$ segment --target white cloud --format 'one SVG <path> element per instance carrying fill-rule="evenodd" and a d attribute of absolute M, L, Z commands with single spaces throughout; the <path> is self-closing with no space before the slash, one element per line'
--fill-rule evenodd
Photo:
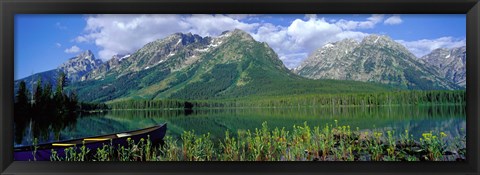
<path fill-rule="evenodd" d="M 367 20 L 375 24 L 380 22 L 384 19 L 384 15 L 382 14 L 373 14 L 371 17 L 367 18 Z"/>
<path fill-rule="evenodd" d="M 294 51 L 292 50 L 296 48 L 291 48 L 294 44 L 295 46 L 295 41 L 289 36 L 287 32 L 287 28 L 279 26 L 276 26 L 272 24 L 264 24 L 257 29 L 257 32 L 252 34 L 252 36 L 255 39 L 259 41 L 268 43 L 268 45 L 274 49 L 279 56 L 287 54 L 289 52 Z"/>
<path fill-rule="evenodd" d="M 227 16 L 236 20 L 251 19 L 259 19 L 256 17 L 260 16 L 263 16 L 263 14 L 228 14 L 225 16 Z"/>
<path fill-rule="evenodd" d="M 327 22 L 324 18 L 318 19 L 316 15 L 306 15 L 305 20 L 297 19 L 292 22 L 289 26 L 285 27 L 279 26 L 275 26 L 272 24 L 263 24 L 258 28 L 257 32 L 251 35 L 257 40 L 266 42 L 278 53 L 279 57 L 287 67 L 292 68 L 298 66 L 302 60 L 306 58 L 308 54 L 312 52 L 327 43 L 334 42 L 347 38 L 353 38 L 359 40 L 369 34 L 361 32 L 345 30 L 336 23 Z M 373 16 L 377 19 L 379 18 Z"/>
<path fill-rule="evenodd" d="M 325 21 L 324 18 L 318 19 L 314 18 L 310 18 L 307 22 L 299 19 L 294 20 L 287 30 L 287 34 L 292 37 L 294 42 L 293 48 L 297 49 L 301 48 L 305 48 L 309 50 L 314 48 L 318 48 L 320 46 L 333 39 L 337 34 L 342 32 L 341 28 L 334 24 L 331 24 Z"/>
<path fill-rule="evenodd" d="M 61 43 L 55 43 L 55 45 L 58 49 L 59 48 L 62 46 Z"/>
<path fill-rule="evenodd" d="M 104 60 L 108 60 L 115 54 L 121 54 L 130 53 L 134 51 L 147 43 L 166 36 L 173 33 L 186 29 L 188 25 L 180 20 L 180 16 L 174 15 L 94 15 L 86 18 L 87 25 L 85 29 L 86 34 L 75 38 L 76 42 L 93 42 L 102 49 L 99 52 L 99 57 Z"/>
<path fill-rule="evenodd" d="M 78 36 L 73 40 L 79 43 L 86 42 L 88 42 L 90 40 L 86 38 L 88 37 L 84 36 Z"/>
<path fill-rule="evenodd" d="M 442 37 L 441 38 L 433 39 L 425 39 L 413 41 L 395 40 L 398 42 L 402 44 L 415 55 L 418 57 L 421 57 L 427 54 L 436 49 L 441 48 L 451 48 L 465 46 L 466 44 L 466 39 L 464 38 Z"/>
<path fill-rule="evenodd" d="M 279 59 L 283 61 L 284 65 L 289 68 L 294 68 L 298 66 L 300 62 L 308 56 L 308 53 L 304 52 L 299 52 L 301 53 L 282 54 L 284 55 L 279 56 Z"/>
<path fill-rule="evenodd" d="M 384 24 L 390 25 L 394 25 L 401 24 L 403 21 L 400 16 L 401 15 L 394 15 L 388 18 L 384 21 Z"/>
<path fill-rule="evenodd" d="M 81 49 L 77 46 L 75 45 L 71 47 L 64 50 L 65 53 L 77 53 L 81 51 Z"/>
<path fill-rule="evenodd" d="M 260 25 L 256 23 L 251 24 L 240 22 L 240 21 L 225 15 L 203 15 L 197 14 L 199 15 L 194 15 L 184 18 L 184 21 L 190 25 L 189 33 L 190 32 L 204 36 L 215 36 L 226 30 L 232 30 L 236 28 L 249 32 L 258 27 Z"/>
<path fill-rule="evenodd" d="M 160 39 L 177 32 L 187 33 L 189 32 L 203 36 L 215 36 L 226 30 L 231 30 L 238 28 L 247 31 L 252 31 L 259 24 L 251 24 L 243 23 L 236 19 L 223 15 L 162 15 L 96 15 L 87 17 L 86 21 L 85 34 L 75 38 L 74 41 L 79 42 L 91 42 L 100 47 L 99 58 L 106 60 L 110 59 L 115 54 L 121 54 L 132 53 L 146 44 L 155 40 Z"/>
<path fill-rule="evenodd" d="M 382 21 L 384 17 L 384 15 L 382 15 L 374 14 L 365 21 L 346 21 L 348 20 L 341 19 L 335 23 L 338 26 L 345 30 L 366 29 L 369 29 L 374 28 L 376 24 Z"/>
<path fill-rule="evenodd" d="M 355 31 L 344 31 L 342 32 L 337 34 L 336 36 L 337 40 L 334 41 L 337 41 L 343 39 L 354 39 L 360 42 L 363 38 L 371 34 L 367 33 L 366 33 Z"/>
<path fill-rule="evenodd" d="M 372 15 L 365 19 L 356 21 L 340 19 L 329 19 L 321 18 L 316 15 L 307 15 L 302 19 L 297 19 L 287 26 L 282 26 L 264 22 L 258 23 L 252 23 L 242 22 L 258 16 L 256 15 L 218 15 L 198 14 L 196 15 L 93 15 L 86 18 L 87 25 L 84 30 L 84 34 L 76 37 L 72 40 L 79 43 L 92 43 L 99 47 L 98 57 L 104 60 L 109 60 L 114 54 L 121 54 L 132 53 L 146 44 L 155 40 L 160 39 L 177 32 L 198 34 L 202 36 L 216 36 L 226 30 L 232 30 L 236 28 L 249 32 L 256 40 L 268 43 L 269 46 L 273 48 L 287 67 L 292 68 L 299 65 L 300 61 L 306 58 L 308 54 L 327 43 L 334 42 L 347 38 L 351 38 L 359 40 L 370 34 L 363 32 L 357 30 L 362 29 L 370 29 L 381 23 L 390 24 L 397 23 L 401 20 L 400 16 L 392 16 L 386 19 L 384 15 Z M 417 55 L 431 50 L 432 44 L 421 44 L 427 41 L 401 41 Z"/>

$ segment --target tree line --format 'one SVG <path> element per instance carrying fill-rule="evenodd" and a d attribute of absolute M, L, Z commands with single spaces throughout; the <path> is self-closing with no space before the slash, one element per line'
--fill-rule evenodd
<path fill-rule="evenodd" d="M 65 92 L 64 87 L 66 86 L 67 80 L 66 76 L 62 71 L 56 80 L 56 86 L 54 87 L 49 83 L 43 83 L 40 76 L 36 82 L 36 87 L 32 88 L 32 92 L 29 91 L 24 81 L 20 81 L 18 90 L 15 95 L 14 108 L 15 143 L 21 143 L 27 127 L 30 124 L 34 138 L 38 138 L 42 140 L 48 140 L 49 135 L 53 132 L 55 139 L 60 139 L 60 131 L 65 127 L 74 125 L 76 122 L 77 112 L 81 108 L 79 108 L 76 94 L 72 92 L 69 93 Z"/>
<path fill-rule="evenodd" d="M 187 101 L 179 100 L 143 100 L 137 99 L 139 100 L 127 100 L 108 103 L 107 104 L 108 108 L 113 110 L 118 109 L 190 109 L 194 107 L 192 103 Z"/>
<path fill-rule="evenodd" d="M 22 116 L 52 116 L 71 113 L 76 112 L 78 109 L 77 103 L 78 105 L 77 95 L 71 91 L 68 95 L 64 90 L 65 85 L 66 87 L 67 79 L 65 73 L 60 72 L 56 81 L 56 86 L 54 90 L 50 83 L 43 85 L 41 77 L 39 77 L 36 83 L 36 87 L 30 92 L 26 86 L 26 84 L 23 80 L 19 83 L 19 87 L 15 97 L 15 115 Z"/>
<path fill-rule="evenodd" d="M 265 107 L 284 107 L 307 106 L 377 106 L 400 105 L 432 105 L 455 104 L 466 104 L 466 95 L 465 91 L 460 90 L 458 91 L 394 91 L 386 92 L 364 93 L 334 94 L 316 94 L 306 95 L 290 96 L 267 98 L 269 97 L 261 97 L 250 99 L 238 100 L 224 104 L 227 106 L 242 107 L 254 107 L 258 106 Z M 202 103 L 197 106 L 208 107 L 209 103 Z"/>
<path fill-rule="evenodd" d="M 187 101 L 177 100 L 130 100 L 108 103 L 107 106 L 112 109 L 150 109 L 179 108 L 222 108 L 229 107 L 233 108 L 238 107 L 301 107 L 328 106 L 377 106 L 400 105 L 441 105 L 448 104 L 465 105 L 466 101 L 466 96 L 465 91 L 394 91 L 392 92 L 360 93 L 338 94 L 317 94 L 303 95 L 281 96 L 267 97 L 261 96 L 236 99 L 214 100 L 191 100 Z"/>

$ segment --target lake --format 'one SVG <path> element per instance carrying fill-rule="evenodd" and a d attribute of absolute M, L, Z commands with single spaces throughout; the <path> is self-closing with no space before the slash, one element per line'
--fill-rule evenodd
<path fill-rule="evenodd" d="M 395 130 L 397 135 L 407 130 L 417 139 L 425 132 L 445 132 L 451 138 L 465 136 L 466 119 L 465 106 L 457 105 L 446 105 L 444 106 L 393 106 L 371 107 L 346 107 L 264 108 L 206 109 L 201 109 L 189 111 L 179 110 L 117 110 L 100 113 L 86 114 L 80 114 L 74 120 L 62 122 L 49 122 L 31 121 L 15 127 L 15 145 L 31 145 L 33 138 L 39 138 L 39 143 L 101 135 L 139 129 L 163 123 L 168 123 L 167 135 L 179 138 L 180 134 L 186 130 L 194 130 L 196 134 L 203 134 L 210 133 L 215 140 L 223 138 L 226 129 L 235 134 L 240 130 L 252 130 L 262 127 L 262 123 L 266 121 L 269 128 L 284 127 L 288 130 L 292 129 L 293 125 L 303 125 L 305 121 L 310 126 L 324 126 L 328 123 L 335 126 L 335 119 L 341 125 L 349 125 L 354 131 L 358 127 L 361 131 L 368 130 L 375 130 L 380 131 Z"/>

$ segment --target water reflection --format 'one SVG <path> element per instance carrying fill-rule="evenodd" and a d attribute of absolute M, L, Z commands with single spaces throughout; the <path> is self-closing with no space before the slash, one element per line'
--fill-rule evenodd
<path fill-rule="evenodd" d="M 27 145 L 31 143 L 32 138 L 40 138 L 40 143 L 57 140 L 62 140 L 93 136 L 139 129 L 166 122 L 170 125 L 166 134 L 177 137 L 185 130 L 194 130 L 198 134 L 211 133 L 214 139 L 220 139 L 224 137 L 225 130 L 229 130 L 234 134 L 241 130 L 259 128 L 264 121 L 268 121 L 268 126 L 272 128 L 278 127 L 290 130 L 293 125 L 302 125 L 305 121 L 311 126 L 323 126 L 327 123 L 334 124 L 334 120 L 338 120 L 339 124 L 350 125 L 352 129 L 385 130 L 395 130 L 399 133 L 407 130 L 416 137 L 420 137 L 423 132 L 435 131 L 443 131 L 450 137 L 461 136 L 465 135 L 466 118 L 465 106 L 390 106 L 386 107 L 330 107 L 308 108 L 238 108 L 224 109 L 180 110 L 137 110 L 111 111 L 103 113 L 85 114 L 79 115 L 72 120 L 56 120 L 28 121 L 16 122 L 15 140 L 17 144 Z"/>
<path fill-rule="evenodd" d="M 78 118 L 81 117 L 81 114 L 71 113 L 64 113 L 62 114 L 50 115 L 24 116 L 15 116 L 14 123 L 14 139 L 15 145 L 30 145 L 33 143 L 33 139 L 37 138 L 40 143 L 48 142 L 54 140 L 61 140 L 61 134 L 64 129 L 68 127 L 75 127 Z"/>

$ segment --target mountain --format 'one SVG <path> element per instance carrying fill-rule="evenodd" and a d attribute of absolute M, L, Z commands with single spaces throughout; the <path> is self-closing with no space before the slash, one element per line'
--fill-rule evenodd
<path fill-rule="evenodd" d="M 123 75 L 133 72 L 138 72 L 149 69 L 160 64 L 166 65 L 173 64 L 175 65 L 170 65 L 172 69 L 177 69 L 183 66 L 185 59 L 193 55 L 197 54 L 202 51 L 194 49 L 202 49 L 206 47 L 210 41 L 210 37 L 203 38 L 198 35 L 177 33 L 167 37 L 167 38 L 157 40 L 146 45 L 131 55 L 130 54 L 113 60 L 115 61 L 122 62 L 116 66 L 110 66 L 100 71 L 95 71 L 84 77 L 87 80 L 105 78 L 108 74 Z"/>
<path fill-rule="evenodd" d="M 59 72 L 64 72 L 66 75 L 68 81 L 71 82 L 80 81 L 82 76 L 90 72 L 99 68 L 103 64 L 101 60 L 95 58 L 94 54 L 90 50 L 86 50 L 78 55 L 69 59 L 55 69 L 50 70 L 32 75 L 15 81 L 14 83 L 15 91 L 18 87 L 19 81 L 25 81 L 28 89 L 31 91 L 36 85 L 37 80 L 40 78 L 42 79 L 42 84 L 44 85 L 49 84 L 55 87 L 57 78 Z"/>
<path fill-rule="evenodd" d="M 243 96 L 240 94 L 255 94 L 253 93 L 265 90 L 260 88 L 265 84 L 272 83 L 275 79 L 282 80 L 295 80 L 300 78 L 293 74 L 286 68 L 273 50 L 265 43 L 261 43 L 256 41 L 246 32 L 239 30 L 225 33 L 219 37 L 212 40 L 208 47 L 202 49 L 204 53 L 199 60 L 196 65 L 188 69 L 197 71 L 190 79 L 185 82 L 185 86 L 177 91 L 171 92 L 171 96 L 175 98 L 187 99 L 193 97 L 199 97 L 204 99 L 218 96 L 233 97 Z M 164 95 L 169 94 L 168 90 Z"/>
<path fill-rule="evenodd" d="M 96 59 L 92 52 L 89 50 L 87 50 L 74 57 L 69 59 L 57 68 L 58 71 L 61 71 L 65 73 L 67 78 L 72 82 L 80 80 L 82 76 L 91 71 L 98 68 L 101 64 L 102 66 L 102 61 L 98 59 Z"/>
<path fill-rule="evenodd" d="M 345 80 L 347 76 L 347 70 L 352 64 L 355 60 L 350 57 L 345 57 L 347 54 L 352 53 L 354 49 L 358 47 L 360 43 L 353 39 L 345 39 L 338 42 L 330 43 L 327 44 L 317 50 L 312 54 L 296 68 L 295 68 L 294 72 L 302 76 L 313 79 L 338 79 Z"/>
<path fill-rule="evenodd" d="M 130 54 L 120 55 L 122 54 L 118 54 L 113 56 L 112 57 L 112 58 L 106 62 L 102 64 L 96 68 L 85 74 L 81 77 L 81 81 L 84 81 L 90 79 L 99 79 L 103 77 L 105 77 L 105 73 L 112 69 L 118 68 L 116 67 L 119 66 L 122 61 L 131 56 Z"/>
<path fill-rule="evenodd" d="M 77 92 L 80 99 L 84 101 L 100 102 L 131 99 L 211 99 L 234 98 L 252 96 L 303 94 L 310 93 L 330 93 L 384 91 L 390 88 L 376 84 L 351 81 L 328 80 L 322 81 L 310 80 L 297 75 L 287 69 L 274 51 L 265 43 L 257 41 L 246 32 L 237 29 L 232 31 L 227 31 L 216 37 L 202 37 L 197 35 L 177 33 L 147 44 L 129 56 L 117 56 L 98 68 L 84 75 L 84 81 L 78 81 L 71 84 L 67 89 Z"/>
<path fill-rule="evenodd" d="M 465 88 L 466 84 L 466 47 L 466 46 L 449 49 L 441 48 L 433 50 L 432 52 L 420 58 L 419 61 L 430 67 L 434 68 L 439 74 L 438 75 L 464 88 Z"/>
<path fill-rule="evenodd" d="M 31 92 L 33 92 L 33 89 L 37 86 L 37 82 L 41 77 L 42 82 L 42 86 L 43 85 L 51 84 L 53 88 L 56 84 L 56 77 L 58 77 L 58 71 L 57 69 L 53 69 L 51 70 L 42 72 L 34 74 L 30 76 L 14 81 L 14 92 L 17 92 L 19 85 L 21 81 L 24 81 L 26 84 L 27 89 Z"/>
<path fill-rule="evenodd" d="M 350 39 L 346 39 L 335 43 L 330 43 L 320 48 L 308 57 L 300 66 L 295 69 L 295 73 L 301 76 L 314 79 L 328 79 L 351 80 L 367 82 L 375 82 L 407 89 L 419 89 L 423 90 L 444 89 L 459 89 L 460 87 L 453 83 L 438 75 L 436 70 L 418 61 L 416 57 L 411 53 L 402 45 L 397 43 L 387 36 L 377 35 L 369 35 L 363 39 L 360 43 Z"/>

